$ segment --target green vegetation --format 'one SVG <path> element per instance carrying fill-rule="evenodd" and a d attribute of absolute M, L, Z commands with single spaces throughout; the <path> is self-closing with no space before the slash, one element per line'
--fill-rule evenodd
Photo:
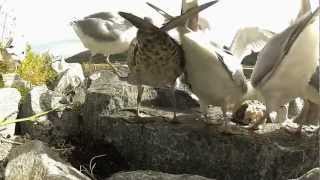
<path fill-rule="evenodd" d="M 28 45 L 26 49 L 26 56 L 21 65 L 18 67 L 17 72 L 20 76 L 23 79 L 30 82 L 34 85 L 40 85 L 44 84 L 49 81 L 52 81 L 57 75 L 57 74 L 51 66 L 52 61 L 52 57 L 48 53 L 38 54 L 32 51 L 31 46 Z"/>
<path fill-rule="evenodd" d="M 30 122 L 34 122 L 38 121 L 39 118 L 46 115 L 51 112 L 58 111 L 63 111 L 63 107 L 58 107 L 53 109 L 37 114 L 36 114 L 32 116 L 24 118 L 18 119 L 0 119 L 0 127 L 10 124 L 21 122 L 30 121 Z"/>
<path fill-rule="evenodd" d="M 4 87 L 4 83 L 2 75 L 0 73 L 0 88 L 3 88 Z"/>

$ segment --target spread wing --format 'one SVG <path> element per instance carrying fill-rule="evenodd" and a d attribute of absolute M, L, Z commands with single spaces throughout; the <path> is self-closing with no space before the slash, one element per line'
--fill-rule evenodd
<path fill-rule="evenodd" d="M 230 51 L 238 58 L 241 60 L 246 56 L 250 54 L 251 54 L 252 51 L 257 52 L 261 51 L 261 50 L 265 45 L 275 34 L 276 33 L 267 30 L 256 27 L 245 27 L 247 28 L 242 28 L 238 30 L 232 42 L 230 47 Z"/>

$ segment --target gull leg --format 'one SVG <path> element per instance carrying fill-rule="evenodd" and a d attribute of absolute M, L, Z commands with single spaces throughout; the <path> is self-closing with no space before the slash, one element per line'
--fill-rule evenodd
<path fill-rule="evenodd" d="M 94 73 L 96 70 L 96 69 L 93 63 L 93 57 L 96 55 L 93 53 L 91 53 L 89 61 L 89 66 L 91 66 L 92 64 L 93 68 Z"/>
<path fill-rule="evenodd" d="M 114 74 L 115 72 L 117 76 L 120 77 L 121 77 L 120 73 L 118 71 L 112 64 L 109 59 L 109 56 L 111 55 L 105 55 L 106 57 L 106 63 L 111 67 L 114 72 Z"/>
<path fill-rule="evenodd" d="M 204 100 L 199 99 L 200 108 L 201 118 L 203 117 L 203 122 L 208 125 L 210 125 L 208 114 L 208 104 L 203 101 Z"/>
<path fill-rule="evenodd" d="M 140 106 L 142 98 L 143 90 L 144 92 L 144 87 L 142 85 L 138 85 L 137 88 L 138 88 L 137 103 L 136 116 L 139 117 L 140 117 Z"/>
<path fill-rule="evenodd" d="M 286 131 L 292 134 L 301 135 L 302 131 L 302 129 L 303 125 L 306 120 L 307 116 L 308 117 L 310 106 L 310 102 L 309 104 L 308 100 L 304 100 L 304 105 L 301 113 L 298 115 L 294 121 L 295 122 L 299 121 L 299 125 L 298 128 L 294 129 L 296 128 L 288 127 L 284 127 Z"/>
<path fill-rule="evenodd" d="M 225 134 L 236 134 L 238 133 L 233 132 L 232 128 L 229 125 L 230 120 L 231 122 L 231 112 L 228 112 L 228 109 L 226 105 L 224 105 L 220 108 L 222 108 L 224 121 L 223 122 L 223 131 L 221 131 Z"/>
<path fill-rule="evenodd" d="M 277 110 L 276 122 L 274 123 L 283 123 L 288 120 L 288 106 L 286 105 L 282 106 Z"/>
<path fill-rule="evenodd" d="M 176 114 L 177 110 L 177 105 L 175 91 L 176 91 L 175 87 L 176 87 L 175 85 L 171 87 L 170 90 L 170 97 L 171 95 L 170 100 L 171 101 L 173 108 L 173 119 L 169 122 L 174 123 L 179 123 L 179 120 L 178 122 Z"/>

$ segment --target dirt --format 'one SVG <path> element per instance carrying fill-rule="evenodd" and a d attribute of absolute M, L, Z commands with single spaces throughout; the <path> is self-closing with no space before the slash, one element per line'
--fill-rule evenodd
<path fill-rule="evenodd" d="M 79 169 L 84 167 L 90 171 L 90 161 L 93 157 L 92 167 L 94 163 L 96 164 L 93 170 L 94 177 L 97 179 L 104 179 L 108 177 L 117 172 L 127 170 L 130 168 L 127 162 L 114 147 L 110 144 L 106 144 L 105 142 L 91 141 L 87 140 L 85 141 L 78 138 L 73 137 L 68 140 L 69 142 L 74 148 L 68 156 L 67 161 L 71 163 L 75 168 Z M 92 142 L 91 144 L 87 144 L 87 142 Z M 85 174 L 87 172 L 81 172 Z"/>

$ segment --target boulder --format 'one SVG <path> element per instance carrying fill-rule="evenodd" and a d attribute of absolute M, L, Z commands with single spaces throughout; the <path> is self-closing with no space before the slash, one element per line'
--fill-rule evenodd
<path fill-rule="evenodd" d="M 129 84 L 124 80 L 118 78 L 113 72 L 105 70 L 107 71 L 101 71 L 95 75 L 97 77 L 91 81 L 90 86 L 87 91 L 86 100 L 83 108 L 82 109 L 82 113 L 84 117 L 90 116 L 98 113 L 99 114 L 101 113 L 107 116 L 116 113 L 123 111 L 121 110 L 132 109 L 135 111 L 137 103 L 136 99 L 137 97 L 137 90 L 136 86 Z M 150 107 L 154 107 L 156 109 L 161 109 L 167 111 L 173 111 L 172 104 L 170 98 L 170 93 L 169 89 L 163 89 L 148 87 L 146 87 L 142 96 L 142 106 Z M 176 90 L 177 108 L 179 110 L 184 110 L 188 109 L 192 107 L 198 107 L 198 102 L 192 98 L 186 91 L 180 90 Z"/>
<path fill-rule="evenodd" d="M 52 68 L 59 74 L 61 74 L 61 76 L 53 89 L 58 92 L 63 92 L 69 87 L 78 87 L 82 85 L 80 84 L 83 84 L 85 79 L 82 67 L 79 63 L 66 63 L 63 59 L 55 61 L 52 65 Z"/>
<path fill-rule="evenodd" d="M 38 140 L 34 140 L 25 144 L 12 149 L 8 157 L 8 163 L 5 170 L 5 180 L 31 180 L 36 179 L 57 180 L 89 180 L 89 178 L 82 174 L 76 169 L 62 160 L 62 159 L 45 144 Z"/>
<path fill-rule="evenodd" d="M 21 96 L 18 90 L 14 88 L 4 88 L 0 89 L 0 100 L 1 98 L 0 105 L 0 120 L 11 119 L 16 119 L 19 111 L 19 105 L 21 97 Z M 15 134 L 15 124 L 10 124 L 3 127 L 0 127 L 1 129 L 0 134 L 5 135 L 3 136 L 11 135 L 11 136 Z"/>
<path fill-rule="evenodd" d="M 167 120 L 171 117 L 171 113 L 157 109 L 149 109 L 145 107 L 144 110 L 149 116 L 140 118 L 140 123 L 136 123 L 134 114 L 125 111 L 111 114 L 106 110 L 108 103 L 103 104 L 98 97 L 102 97 L 97 95 L 97 104 L 89 104 L 83 108 L 83 133 L 90 142 L 97 140 L 103 140 L 107 144 L 111 143 L 119 152 L 123 158 L 127 160 L 131 170 L 146 169 L 177 174 L 195 174 L 209 178 L 226 179 L 266 179 L 281 180 L 299 176 L 307 170 L 318 166 L 319 158 L 319 136 L 315 135 L 310 137 L 303 136 L 299 137 L 288 134 L 279 125 L 269 124 L 265 125 L 263 129 L 255 132 L 250 132 L 241 128 L 236 126 L 231 126 L 240 132 L 236 135 L 227 135 L 222 133 L 221 126 L 215 125 L 209 126 L 201 122 L 196 120 L 198 116 L 190 111 L 178 114 L 179 124 L 168 123 Z"/>
<path fill-rule="evenodd" d="M 189 96 L 178 97 L 178 116 L 179 124 L 174 124 L 167 122 L 172 116 L 170 99 L 162 95 L 156 88 L 148 88 L 143 96 L 142 111 L 144 116 L 139 119 L 136 118 L 134 112 L 127 110 L 129 107 L 136 108 L 136 88 L 124 81 L 120 80 L 111 72 L 103 71 L 98 78 L 92 81 L 84 104 L 81 110 L 83 122 L 81 130 L 89 142 L 99 142 L 103 141 L 107 144 L 112 144 L 119 152 L 123 158 L 127 160 L 131 170 L 146 169 L 177 174 L 195 174 L 210 178 L 225 179 L 286 179 L 303 174 L 306 170 L 316 167 L 319 161 L 319 135 L 297 137 L 289 134 L 278 125 L 274 124 L 267 124 L 260 131 L 251 132 L 237 126 L 231 125 L 237 135 L 226 135 L 222 133 L 220 124 L 209 126 L 197 120 L 200 115 L 192 110 L 196 106 L 196 102 Z M 221 116 L 214 116 L 218 122 L 222 122 Z"/>
<path fill-rule="evenodd" d="M 113 175 L 109 178 L 106 180 L 153 180 L 157 179 L 166 180 L 214 180 L 212 179 L 203 177 L 196 175 L 183 174 L 179 175 L 165 173 L 153 171 L 133 171 L 131 172 L 123 172 L 117 173 Z"/>
<path fill-rule="evenodd" d="M 4 175 L 5 169 L 7 162 L 7 157 L 13 147 L 14 147 L 18 144 L 13 143 L 14 141 L 14 138 L 10 137 L 11 138 L 7 138 L 1 137 L 0 150 L 0 179 L 4 179 Z M 11 140 L 12 138 L 13 140 Z"/>
<path fill-rule="evenodd" d="M 40 117 L 36 123 L 32 122 L 21 122 L 21 128 L 22 134 L 27 133 L 33 137 L 38 138 L 46 142 L 47 142 L 58 137 L 63 137 L 75 134 L 78 134 L 79 128 L 79 112 L 75 111 L 64 110 L 63 112 L 52 112 L 47 115 Z M 45 86 L 37 86 L 32 88 L 22 105 L 19 117 L 27 117 L 47 111 L 59 107 L 66 105 L 61 103 L 65 97 L 60 93 L 55 92 L 50 90 Z"/>
<path fill-rule="evenodd" d="M 2 74 L 2 76 L 5 88 L 6 87 L 27 87 L 29 86 L 28 82 L 21 79 L 18 74 L 14 73 L 9 73 L 7 74 Z"/>

